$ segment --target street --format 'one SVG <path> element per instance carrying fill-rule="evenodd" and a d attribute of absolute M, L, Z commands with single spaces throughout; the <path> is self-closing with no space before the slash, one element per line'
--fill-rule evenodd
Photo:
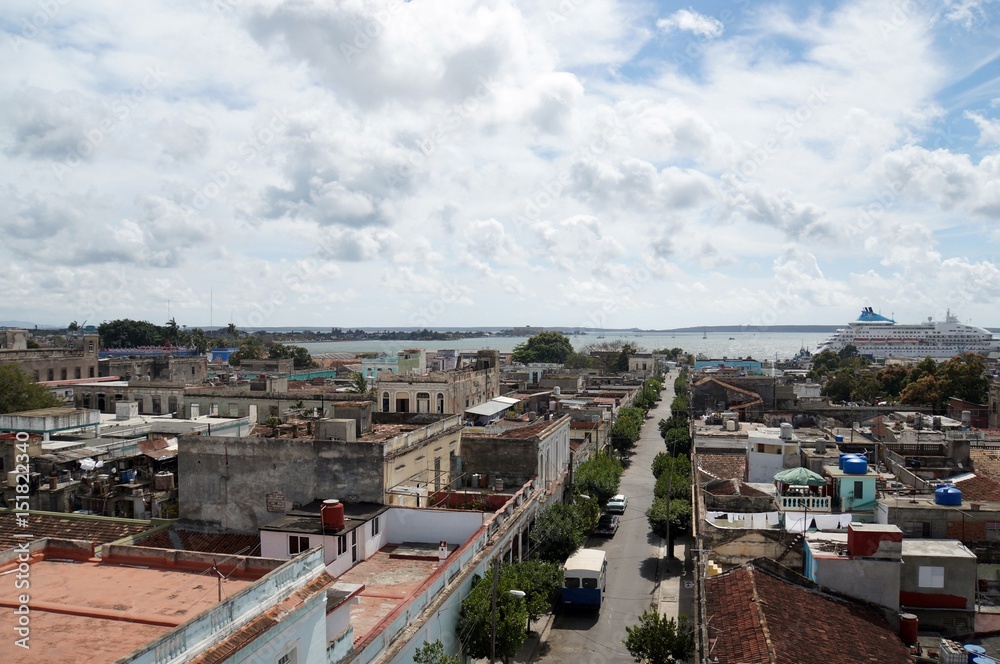
<path fill-rule="evenodd" d="M 584 546 L 606 550 L 608 557 L 608 577 L 604 604 L 599 614 L 563 611 L 557 614 L 545 642 L 540 645 L 535 661 L 546 663 L 572 662 L 579 664 L 630 663 L 635 662 L 622 643 L 626 635 L 625 627 L 636 623 L 644 611 L 658 604 L 657 589 L 657 570 L 660 563 L 661 539 L 651 533 L 645 514 L 653 499 L 654 480 L 651 470 L 652 461 L 656 454 L 666 450 L 658 429 L 659 420 L 669 418 L 670 406 L 674 396 L 673 385 L 676 373 L 666 377 L 661 401 L 649 413 L 633 455 L 622 477 L 620 492 L 628 497 L 628 508 L 621 518 L 620 528 L 613 538 L 591 537 Z M 676 561 L 672 569 L 675 575 L 680 572 L 681 561 Z M 676 555 L 683 556 L 683 547 L 678 542 Z"/>

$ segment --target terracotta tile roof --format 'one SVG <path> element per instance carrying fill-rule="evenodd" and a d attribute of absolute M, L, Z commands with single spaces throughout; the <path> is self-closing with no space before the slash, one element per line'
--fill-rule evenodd
<path fill-rule="evenodd" d="M 541 434 L 557 421 L 546 421 L 542 420 L 526 426 L 514 427 L 508 427 L 501 433 L 495 435 L 466 432 L 462 433 L 463 438 L 477 438 L 481 437 L 492 438 L 527 439 L 533 438 Z"/>
<path fill-rule="evenodd" d="M 173 529 L 173 533 L 179 541 L 173 537 L 169 531 L 163 530 L 134 542 L 135 546 L 192 551 L 232 555 L 260 556 L 260 538 L 258 534 L 233 533 L 209 533 L 178 529 Z"/>
<path fill-rule="evenodd" d="M 767 496 L 768 494 L 740 481 L 737 479 L 722 480 L 714 481 L 705 486 L 705 491 L 716 496 L 723 496 L 723 495 L 752 497 Z"/>
<path fill-rule="evenodd" d="M 973 449 L 969 451 L 972 463 L 978 474 L 980 474 L 1000 480 L 1000 451 L 994 450 Z"/>
<path fill-rule="evenodd" d="M 698 470 L 710 477 L 702 477 L 702 481 L 709 479 L 737 479 L 741 480 L 745 477 L 746 457 L 741 454 L 697 454 Z"/>
<path fill-rule="evenodd" d="M 961 490 L 963 500 L 970 501 L 982 501 L 987 502 L 996 501 L 1000 501 L 1000 481 L 978 472 L 974 472 L 975 477 L 956 482 L 956 486 Z"/>
<path fill-rule="evenodd" d="M 742 662 L 766 662 L 776 664 L 796 664 L 804 661 L 885 664 L 912 664 L 910 654 L 881 614 L 859 602 L 849 602 L 776 577 L 749 565 L 706 579 L 706 604 L 711 652 L 720 664 L 736 664 Z"/>
<path fill-rule="evenodd" d="M 68 514 L 64 515 L 32 513 L 27 517 L 27 527 L 18 524 L 15 512 L 0 509 L 0 551 L 6 550 L 26 541 L 32 541 L 50 537 L 90 541 L 96 544 L 102 544 L 144 532 L 153 528 L 148 521 L 118 519 Z M 24 534 L 31 534 L 31 539 L 23 538 Z"/>

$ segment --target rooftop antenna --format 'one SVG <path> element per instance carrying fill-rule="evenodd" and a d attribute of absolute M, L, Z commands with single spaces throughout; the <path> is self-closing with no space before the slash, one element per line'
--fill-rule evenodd
<path fill-rule="evenodd" d="M 210 288 L 210 328 L 213 327 L 213 290 L 214 289 Z"/>

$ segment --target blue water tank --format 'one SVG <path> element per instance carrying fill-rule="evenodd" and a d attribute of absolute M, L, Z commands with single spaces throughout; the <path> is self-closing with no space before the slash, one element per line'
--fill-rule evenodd
<path fill-rule="evenodd" d="M 866 457 L 859 455 L 850 455 L 849 457 L 844 459 L 842 469 L 845 473 L 854 475 L 855 474 L 862 475 L 867 474 L 868 468 L 868 463 Z"/>
<path fill-rule="evenodd" d="M 840 470 L 844 470 L 844 463 L 846 459 L 851 458 L 857 457 L 857 455 L 852 453 L 841 453 L 839 456 L 838 466 Z"/>
<path fill-rule="evenodd" d="M 996 664 L 995 660 L 989 657 L 985 656 L 977 656 L 972 659 L 973 664 Z"/>
<path fill-rule="evenodd" d="M 940 505 L 953 506 L 960 506 L 962 503 L 962 492 L 953 486 L 949 486 L 945 485 L 940 487 L 935 490 L 935 503 Z"/>
<path fill-rule="evenodd" d="M 845 440 L 844 439 L 843 435 L 835 435 L 835 442 L 840 443 L 841 443 Z"/>
<path fill-rule="evenodd" d="M 968 664 L 972 664 L 976 659 L 985 656 L 986 654 L 985 648 L 981 646 L 973 644 L 967 644 L 962 647 L 967 654 L 967 660 Z"/>

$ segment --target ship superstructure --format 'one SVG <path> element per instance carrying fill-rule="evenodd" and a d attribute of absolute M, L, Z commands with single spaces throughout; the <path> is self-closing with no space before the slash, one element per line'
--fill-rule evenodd
<path fill-rule="evenodd" d="M 837 330 L 819 346 L 818 352 L 829 349 L 838 352 L 849 344 L 855 346 L 861 355 L 879 359 L 898 357 L 946 359 L 968 352 L 986 355 L 1000 351 L 1000 340 L 994 339 L 992 332 L 984 328 L 962 323 L 948 310 L 944 321 L 935 321 L 929 317 L 926 322 L 911 324 L 899 324 L 892 319 L 874 312 L 871 307 L 864 307 L 858 319 Z"/>

